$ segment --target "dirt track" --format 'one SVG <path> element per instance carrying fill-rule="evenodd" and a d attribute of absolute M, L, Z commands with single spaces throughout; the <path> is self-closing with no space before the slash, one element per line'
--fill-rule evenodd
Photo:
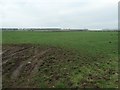
<path fill-rule="evenodd" d="M 66 59 L 67 60 L 68 60 L 67 62 L 70 62 L 69 59 L 72 58 L 72 54 L 74 54 L 68 51 L 63 51 L 63 49 L 54 47 L 42 47 L 31 45 L 4 45 L 3 47 L 3 51 L 2 55 L 3 59 L 2 63 L 3 65 L 3 72 L 2 70 L 3 78 L 3 87 L 39 87 L 39 85 L 35 84 L 35 81 L 33 81 L 33 78 L 37 77 L 39 71 L 40 74 L 41 72 L 41 76 L 47 74 L 47 70 L 49 72 L 48 75 L 49 73 L 52 77 L 52 80 L 49 81 L 49 80 L 45 82 L 48 82 L 48 87 L 52 87 L 52 86 L 56 81 L 56 80 L 60 78 L 62 76 L 59 76 L 59 66 L 57 67 L 57 64 L 62 66 L 62 63 L 66 63 Z M 62 73 L 65 74 L 65 78 L 67 74 L 67 72 L 66 71 L 66 73 Z M 56 70 L 55 70 L 56 68 L 58 69 Z"/>
<path fill-rule="evenodd" d="M 105 64 L 105 60 L 104 57 L 106 56 L 98 55 L 93 57 L 89 57 L 86 55 L 75 53 L 74 51 L 68 50 L 58 47 L 48 47 L 36 45 L 30 45 L 24 44 L 20 45 L 16 45 L 10 44 L 12 45 L 3 45 L 2 50 L 2 66 L 3 88 L 11 88 L 9 87 L 16 88 L 47 88 L 60 87 L 77 88 L 75 87 L 82 88 L 88 88 L 86 87 L 98 88 L 99 86 L 97 81 L 101 81 L 105 80 L 106 82 L 110 82 L 110 78 L 112 75 L 116 75 L 117 72 L 112 67 L 103 69 L 104 68 L 100 68 L 99 65 L 103 65 Z M 117 85 L 118 84 L 118 80 L 116 78 L 115 80 L 117 81 L 113 82 Z M 105 73 L 100 74 L 99 75 L 100 71 Z M 89 72 L 89 70 L 90 70 L 96 73 Z M 88 72 L 85 72 L 86 69 Z M 110 63 L 109 61 L 108 65 Z M 80 76 L 79 77 L 79 78 L 76 77 Z M 78 79 L 81 78 L 80 80 Z M 85 75 L 85 79 L 84 77 Z"/>

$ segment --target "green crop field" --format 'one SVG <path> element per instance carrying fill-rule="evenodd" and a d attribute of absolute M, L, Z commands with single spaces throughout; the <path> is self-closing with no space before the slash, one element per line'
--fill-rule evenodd
<path fill-rule="evenodd" d="M 22 44 L 37 46 L 45 48 L 53 47 L 58 48 L 62 48 L 62 50 L 60 54 L 56 51 L 56 54 L 50 54 L 51 56 L 49 57 L 55 57 L 51 59 L 57 58 L 59 59 L 54 59 L 57 60 L 64 60 L 64 61 L 65 62 L 60 62 L 58 61 L 53 64 L 48 63 L 52 66 L 53 73 L 58 73 L 59 71 L 59 80 L 57 77 L 57 80 L 53 79 L 56 76 L 52 77 L 51 76 L 51 69 L 50 69 L 46 66 L 37 67 L 42 70 L 38 72 L 37 73 L 35 77 L 33 77 L 31 82 L 27 82 L 29 83 L 28 88 L 31 84 L 37 87 L 54 87 L 58 88 L 71 87 L 88 87 L 109 88 L 117 88 L 118 86 L 118 33 L 116 32 L 42 32 L 22 31 L 3 31 L 2 36 L 2 43 L 3 47 L 6 45 L 24 45 Z M 9 86 L 10 81 L 5 81 L 4 87 L 9 87 L 10 85 Z M 72 54 L 68 55 L 67 50 L 73 52 L 73 56 Z M 69 59 L 74 62 L 70 63 L 66 62 L 65 60 L 67 60 Z M 26 82 L 21 80 L 17 85 L 21 85 L 21 83 Z M 62 56 L 62 53 L 65 53 L 67 55 L 66 57 Z M 64 75 L 67 71 L 68 73 L 69 74 L 65 75 Z M 52 60 L 48 58 L 44 60 Z M 58 54 L 59 54 L 59 58 L 58 58 Z M 44 71 L 49 70 L 46 72 Z"/>
<path fill-rule="evenodd" d="M 79 50 L 81 51 L 82 50 L 86 52 L 95 53 L 99 52 L 114 55 L 114 53 L 113 52 L 117 50 L 118 44 L 118 33 L 116 32 L 3 32 L 3 44 L 19 44 L 26 43 L 37 44 L 46 45 L 59 46 L 69 48 L 73 48 L 79 51 Z M 110 42 L 112 43 L 109 43 Z"/>

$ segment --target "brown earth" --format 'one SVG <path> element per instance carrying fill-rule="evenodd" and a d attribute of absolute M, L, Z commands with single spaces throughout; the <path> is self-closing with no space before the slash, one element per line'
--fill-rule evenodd
<path fill-rule="evenodd" d="M 2 51 L 3 49 L 2 58 L 2 63 L 3 71 L 2 69 L 3 79 L 3 87 L 36 87 L 40 87 L 37 82 L 34 81 L 33 78 L 37 77 L 39 71 L 39 73 L 42 77 L 39 78 L 43 78 L 46 74 L 47 76 L 47 72 L 48 70 L 48 75 L 49 76 L 53 78 L 51 79 L 48 78 L 48 80 L 46 80 L 46 83 L 47 87 L 54 87 L 53 84 L 61 77 L 59 74 L 59 69 L 61 68 L 65 69 L 67 68 L 62 67 L 63 64 L 67 62 L 71 62 L 70 60 L 72 59 L 74 55 L 73 54 L 71 51 L 66 51 L 61 48 L 51 47 L 42 47 L 35 45 L 25 45 L 27 44 L 19 45 L 15 45 L 11 44 L 13 45 L 3 45 Z M 66 78 L 67 75 L 67 71 L 65 74 L 65 72 L 63 73 Z M 58 70 L 54 70 L 57 68 Z M 59 65 L 61 66 L 57 66 L 58 65 Z M 67 77 L 66 79 L 68 79 Z"/>
<path fill-rule="evenodd" d="M 108 75 L 112 75 L 116 74 L 116 72 L 113 67 L 113 69 L 107 68 L 109 69 L 100 69 L 99 65 L 103 64 L 105 63 L 104 56 L 100 54 L 92 57 L 93 56 L 88 57 L 87 55 L 79 54 L 73 51 L 74 50 L 66 49 L 58 47 L 52 47 L 36 45 L 26 44 L 17 45 L 13 44 L 4 44 L 2 48 L 2 73 L 3 81 L 2 79 L 3 87 L 4 88 L 51 88 L 55 87 L 62 88 L 68 87 L 67 88 L 93 88 L 99 88 L 98 84 L 97 86 L 97 81 L 102 81 L 104 80 L 109 82 L 110 80 L 110 76 Z M 98 72 L 96 73 L 88 72 L 84 72 L 83 68 L 86 70 L 84 67 L 92 68 L 93 66 L 93 71 Z M 111 73 L 114 73 L 112 74 L 108 74 L 110 73 L 105 71 L 107 70 L 112 70 Z M 98 70 L 102 70 L 104 73 L 102 74 L 98 74 L 101 72 Z M 82 78 L 80 82 L 79 79 L 82 74 Z M 77 79 L 78 75 L 80 77 Z M 117 84 L 118 82 L 116 81 L 115 83 Z M 86 73 L 85 75 L 83 74 Z M 109 76 L 104 76 L 107 75 Z"/>

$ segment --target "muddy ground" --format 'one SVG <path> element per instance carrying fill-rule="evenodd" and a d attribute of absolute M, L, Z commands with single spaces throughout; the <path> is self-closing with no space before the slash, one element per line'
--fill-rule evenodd
<path fill-rule="evenodd" d="M 58 47 L 51 47 L 35 45 L 29 45 L 25 44 L 17 45 L 13 44 L 11 45 L 3 45 L 2 50 L 2 63 L 3 71 L 2 69 L 3 81 L 3 88 L 11 88 L 9 87 L 16 88 L 46 88 L 44 87 L 51 88 L 56 88 L 54 87 L 61 88 L 67 87 L 70 88 L 83 88 L 88 87 L 99 88 L 100 86 L 95 83 L 97 83 L 96 80 L 103 80 L 101 79 L 109 80 L 109 77 L 107 76 L 105 77 L 104 75 L 100 77 L 96 75 L 92 75 L 92 73 L 90 73 L 86 75 L 83 74 L 86 72 L 82 72 L 81 68 L 85 66 L 89 66 L 92 62 L 93 58 L 94 60 L 94 62 L 103 58 L 104 58 L 104 56 L 94 57 L 89 58 L 80 54 L 79 55 L 73 51 L 72 50 L 68 50 Z M 80 80 L 77 80 L 78 75 L 79 76 L 81 76 Z M 109 73 L 107 71 L 106 72 L 105 75 Z M 114 72 L 116 71 L 111 71 L 111 73 Z M 84 79 L 87 77 L 89 79 Z M 85 78 L 81 78 L 84 77 L 85 75 Z M 89 80 L 93 79 L 92 80 L 92 81 Z"/>
<path fill-rule="evenodd" d="M 69 59 L 74 58 L 71 56 L 73 56 L 71 52 L 67 51 L 64 50 L 64 52 L 61 48 L 51 47 L 41 47 L 34 45 L 4 45 L 3 48 L 3 52 L 2 56 L 3 60 L 2 62 L 3 66 L 3 87 L 42 87 L 38 85 L 39 82 L 34 83 L 36 82 L 32 79 L 35 79 L 36 77 L 40 78 L 44 78 L 44 75 L 50 75 L 47 77 L 51 76 L 53 78 L 46 80 L 47 86 L 48 87 L 52 87 L 52 84 L 54 84 L 56 80 L 60 78 L 59 74 L 60 72 L 58 71 L 61 66 L 62 68 L 62 63 L 69 62 L 70 62 Z M 40 77 L 36 75 L 41 74 Z M 57 67 L 57 65 L 61 65 Z M 44 83 L 42 82 L 40 82 L 40 83 Z M 62 73 L 65 74 L 67 73 Z M 47 73 L 48 71 L 48 74 Z M 66 78 L 66 75 L 65 76 Z"/>

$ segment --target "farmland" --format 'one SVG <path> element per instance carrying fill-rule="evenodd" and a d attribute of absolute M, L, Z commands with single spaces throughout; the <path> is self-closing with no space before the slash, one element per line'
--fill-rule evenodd
<path fill-rule="evenodd" d="M 116 32 L 47 32 L 17 31 L 4 31 L 2 35 L 3 55 L 2 53 L 3 59 L 3 87 L 27 87 L 48 88 L 101 88 L 117 88 L 118 86 L 118 33 Z"/>

